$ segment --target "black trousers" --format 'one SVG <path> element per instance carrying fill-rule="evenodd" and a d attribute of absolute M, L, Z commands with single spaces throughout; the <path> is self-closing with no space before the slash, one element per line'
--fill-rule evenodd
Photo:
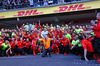
<path fill-rule="evenodd" d="M 1 57 L 7 56 L 6 51 L 9 47 L 4 50 L 1 50 Z M 11 55 L 9 51 L 8 50 L 8 54 L 10 54 Z"/>
<path fill-rule="evenodd" d="M 51 56 L 51 49 L 52 51 L 51 47 L 47 49 L 44 49 L 42 56 L 43 57 L 47 56 L 47 52 L 49 52 L 49 56 Z"/>
<path fill-rule="evenodd" d="M 2 54 L 2 50 L 0 48 L 0 58 Z"/>
<path fill-rule="evenodd" d="M 94 53 L 95 52 L 87 52 L 87 55 L 86 56 L 88 60 L 92 60 Z M 84 53 L 81 57 L 82 60 L 85 60 L 84 55 Z"/>
<path fill-rule="evenodd" d="M 29 49 L 27 49 L 27 53 L 30 54 L 32 54 L 33 53 L 31 48 L 31 44 L 29 47 Z"/>
<path fill-rule="evenodd" d="M 61 49 L 61 54 L 66 53 L 68 53 L 69 49 L 69 45 L 65 45 L 67 46 L 63 47 L 62 51 Z"/>
<path fill-rule="evenodd" d="M 61 46 L 58 46 L 60 53 L 63 54 L 61 52 L 63 48 L 62 44 Z"/>
<path fill-rule="evenodd" d="M 24 47 L 23 49 L 26 54 L 27 52 L 27 47 Z"/>
<path fill-rule="evenodd" d="M 78 46 L 74 47 L 72 50 L 72 54 L 77 54 L 78 52 Z"/>
<path fill-rule="evenodd" d="M 95 51 L 100 57 L 100 38 L 95 37 L 93 42 L 93 46 L 95 50 Z"/>
<path fill-rule="evenodd" d="M 18 54 L 25 55 L 25 53 L 23 49 L 24 48 L 18 48 Z"/>
<path fill-rule="evenodd" d="M 77 55 L 81 54 L 82 56 L 84 54 L 84 50 L 83 47 L 77 47 L 77 50 L 75 54 Z"/>
<path fill-rule="evenodd" d="M 1 57 L 4 57 L 6 54 L 6 50 L 2 50 L 1 53 Z"/>
<path fill-rule="evenodd" d="M 12 49 L 11 48 L 12 53 L 12 57 L 13 55 L 14 57 L 15 53 L 18 54 L 18 48 L 16 47 Z"/>

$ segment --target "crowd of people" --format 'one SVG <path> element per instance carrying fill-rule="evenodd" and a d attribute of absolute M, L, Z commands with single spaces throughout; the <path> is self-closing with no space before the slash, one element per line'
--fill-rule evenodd
<path fill-rule="evenodd" d="M 42 54 L 42 57 L 46 57 L 49 53 L 50 58 L 52 53 L 59 54 L 59 53 L 62 54 L 66 55 L 70 53 L 73 54 L 80 56 L 82 60 L 86 60 L 86 61 L 94 59 L 98 59 L 99 64 L 100 62 L 100 30 L 100 13 L 98 13 L 97 16 L 97 20 L 91 20 L 91 25 L 81 26 L 77 25 L 73 25 L 72 27 L 67 25 L 67 24 L 59 26 L 60 25 L 53 26 L 53 24 L 48 25 L 48 23 L 41 25 L 40 21 L 39 23 L 28 24 L 23 24 L 21 27 L 17 26 L 16 25 L 16 29 L 11 29 L 13 30 L 7 29 L 1 29 L 0 34 L 0 56 L 2 57 L 7 56 L 7 57 L 16 55 L 20 56 L 21 55 L 33 54 L 35 57 L 38 54 Z"/>
<path fill-rule="evenodd" d="M 14 9 L 20 8 L 31 7 L 45 6 L 48 5 L 57 4 L 69 2 L 74 1 L 81 1 L 81 0 L 0 0 L 0 10 Z M 86 1 L 87 0 L 83 0 L 82 1 Z"/>

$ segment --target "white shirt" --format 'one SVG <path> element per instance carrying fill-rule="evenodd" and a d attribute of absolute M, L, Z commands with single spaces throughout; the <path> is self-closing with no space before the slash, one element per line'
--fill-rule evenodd
<path fill-rule="evenodd" d="M 44 38 L 47 33 L 48 35 L 48 31 L 42 31 L 41 33 L 41 37 Z"/>
<path fill-rule="evenodd" d="M 30 1 L 30 5 L 33 5 L 33 0 L 28 0 Z"/>

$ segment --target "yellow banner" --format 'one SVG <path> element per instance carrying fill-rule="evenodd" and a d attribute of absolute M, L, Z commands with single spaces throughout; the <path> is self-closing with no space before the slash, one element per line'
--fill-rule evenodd
<path fill-rule="evenodd" d="M 60 13 L 67 12 L 78 11 L 85 10 L 96 9 L 100 8 L 100 1 L 90 1 L 92 2 L 87 2 L 74 4 L 70 4 L 57 6 L 50 7 L 40 8 L 31 9 L 23 10 L 14 11 L 4 12 L 0 12 L 0 19 L 8 18 L 21 17 L 26 16 L 30 16 L 43 15 L 47 14 Z"/>

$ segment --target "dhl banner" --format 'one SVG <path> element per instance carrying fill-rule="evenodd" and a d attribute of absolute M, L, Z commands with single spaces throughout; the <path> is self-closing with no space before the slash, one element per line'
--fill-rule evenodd
<path fill-rule="evenodd" d="M 78 3 L 74 4 L 70 4 L 57 6 L 50 7 L 40 8 L 30 9 L 24 10 L 12 11 L 4 12 L 0 12 L 0 19 L 9 18 L 19 17 L 30 16 L 43 15 L 47 14 L 60 13 L 66 12 L 79 11 L 85 10 L 96 9 L 100 8 L 100 1 L 92 1 L 90 2 Z"/>

